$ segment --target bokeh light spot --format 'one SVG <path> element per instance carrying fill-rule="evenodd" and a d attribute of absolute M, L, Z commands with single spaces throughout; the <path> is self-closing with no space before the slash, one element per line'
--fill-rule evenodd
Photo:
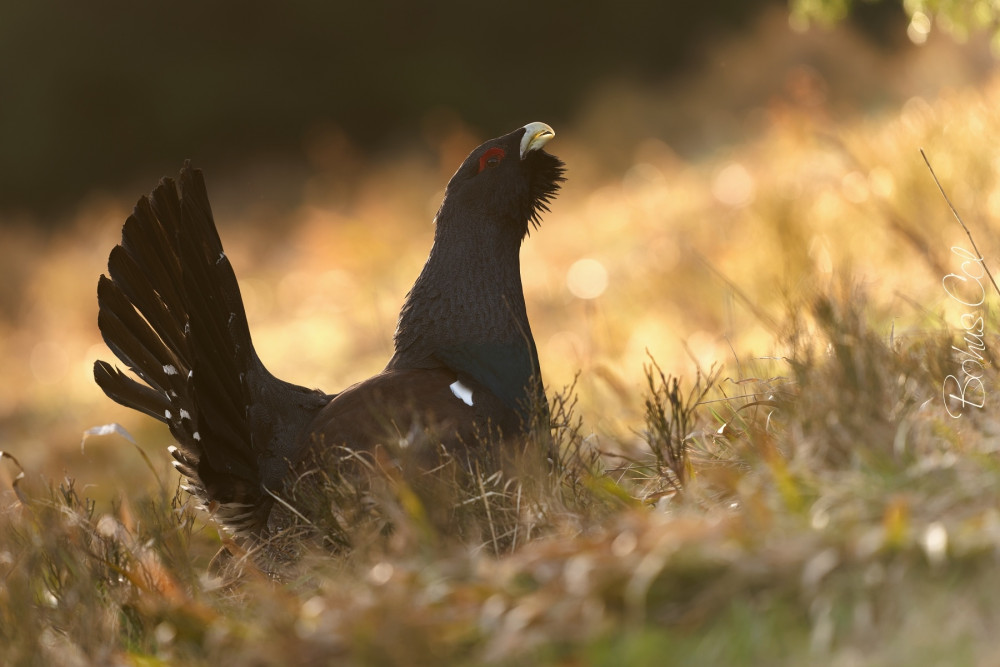
<path fill-rule="evenodd" d="M 745 206 L 753 201 L 755 193 L 755 182 L 747 169 L 738 163 L 732 162 L 723 167 L 715 176 L 711 188 L 713 196 L 720 202 L 731 207 L 738 208 Z"/>
<path fill-rule="evenodd" d="M 902 105 L 901 122 L 911 131 L 922 131 L 925 126 L 937 121 L 934 108 L 922 96 L 913 96 L 906 100 Z M 935 167 L 940 167 L 936 163 Z"/>
<path fill-rule="evenodd" d="M 895 182 L 892 173 L 887 169 L 883 167 L 874 167 L 869 174 L 869 185 L 871 192 L 882 198 L 888 198 L 894 193 L 895 187 Z"/>
<path fill-rule="evenodd" d="M 384 585 L 390 581 L 394 573 L 394 566 L 387 562 L 380 562 L 373 566 L 369 573 L 369 580 L 376 585 Z"/>
<path fill-rule="evenodd" d="M 600 296 L 606 290 L 608 283 L 608 275 L 604 266 L 596 260 L 588 258 L 584 258 L 577 261 L 569 268 L 566 279 L 568 288 L 573 295 L 582 299 L 594 299 Z"/>
<path fill-rule="evenodd" d="M 931 20 L 928 15 L 919 11 L 913 13 L 907 29 L 907 37 L 915 44 L 923 44 L 927 41 L 931 28 Z"/>

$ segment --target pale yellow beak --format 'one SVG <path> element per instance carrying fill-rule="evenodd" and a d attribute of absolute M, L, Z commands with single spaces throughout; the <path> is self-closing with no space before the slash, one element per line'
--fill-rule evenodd
<path fill-rule="evenodd" d="M 555 136 L 555 132 L 549 125 L 539 122 L 532 122 L 524 127 L 525 132 L 520 143 L 520 158 L 524 159 L 529 152 L 542 148 L 545 144 Z"/>

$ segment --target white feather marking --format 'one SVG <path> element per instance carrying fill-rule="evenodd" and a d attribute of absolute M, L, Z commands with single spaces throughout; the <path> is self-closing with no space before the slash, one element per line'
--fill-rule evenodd
<path fill-rule="evenodd" d="M 466 405 L 471 406 L 473 405 L 473 394 L 472 390 L 457 380 L 448 386 L 455 396 L 463 401 Z"/>
<path fill-rule="evenodd" d="M 186 419 L 190 420 L 191 418 L 190 413 L 184 409 L 182 409 L 184 408 L 180 409 L 180 418 L 182 419 Z"/>
<path fill-rule="evenodd" d="M 172 375 L 178 375 L 178 371 L 176 367 L 168 364 L 163 366 L 163 370 L 165 374 L 169 376 Z"/>
<path fill-rule="evenodd" d="M 200 441 L 201 439 L 200 433 L 196 431 L 196 432 L 193 433 L 193 439 L 197 441 Z"/>
<path fill-rule="evenodd" d="M 166 419 L 171 419 L 172 417 L 170 410 L 166 410 L 164 414 Z"/>
<path fill-rule="evenodd" d="M 226 259 L 226 256 L 224 252 L 220 252 L 220 254 L 217 260 L 217 264 L 220 263 Z"/>
<path fill-rule="evenodd" d="M 179 449 L 175 446 L 171 445 L 167 447 L 167 451 L 172 455 Z"/>

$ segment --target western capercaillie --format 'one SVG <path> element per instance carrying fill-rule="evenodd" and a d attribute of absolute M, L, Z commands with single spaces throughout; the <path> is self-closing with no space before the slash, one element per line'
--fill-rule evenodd
<path fill-rule="evenodd" d="M 294 385 L 269 374 L 254 350 L 237 281 L 216 229 L 201 172 L 185 164 L 178 183 L 165 178 L 149 196 L 141 198 L 123 227 L 121 243 L 110 252 L 107 274 L 98 283 L 99 329 L 112 352 L 139 377 L 138 381 L 103 361 L 95 362 L 95 380 L 111 399 L 166 423 L 178 444 L 170 450 L 189 487 L 224 526 L 247 538 L 266 536 L 276 499 L 291 476 L 321 460 L 332 447 L 368 451 L 428 432 L 452 454 L 467 460 L 491 456 L 491 450 L 525 434 L 545 401 L 536 349 L 526 313 L 520 274 L 519 247 L 563 181 L 563 162 L 541 149 L 555 134 L 546 124 L 532 123 L 475 148 L 452 177 L 435 220 L 434 242 L 426 263 L 407 296 L 395 332 L 395 351 L 382 373 L 334 394 Z"/>

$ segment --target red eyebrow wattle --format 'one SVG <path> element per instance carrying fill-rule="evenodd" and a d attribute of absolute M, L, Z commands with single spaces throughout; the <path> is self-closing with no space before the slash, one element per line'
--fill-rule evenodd
<path fill-rule="evenodd" d="M 479 161 L 479 172 L 482 172 L 486 167 L 489 160 L 494 157 L 497 157 L 502 160 L 505 155 L 505 151 L 498 147 L 493 147 L 484 152 Z"/>

